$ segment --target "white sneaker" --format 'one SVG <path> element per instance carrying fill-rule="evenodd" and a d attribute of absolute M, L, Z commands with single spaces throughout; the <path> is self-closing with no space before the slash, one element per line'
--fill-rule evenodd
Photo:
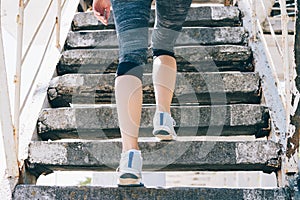
<path fill-rule="evenodd" d="M 119 174 L 118 182 L 118 186 L 122 187 L 123 186 L 135 187 L 144 186 L 141 182 L 142 162 L 141 151 L 132 149 L 128 151 L 121 154 L 120 165 L 118 169 Z"/>
<path fill-rule="evenodd" d="M 154 125 L 153 135 L 157 137 L 159 139 L 165 141 L 175 140 L 177 136 L 175 130 L 174 131 L 174 126 L 176 125 L 174 120 L 169 113 L 165 112 L 156 112 L 153 119 L 153 127 Z"/>

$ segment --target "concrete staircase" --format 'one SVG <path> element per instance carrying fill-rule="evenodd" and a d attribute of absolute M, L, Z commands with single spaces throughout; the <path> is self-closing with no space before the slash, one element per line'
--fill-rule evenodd
<path fill-rule="evenodd" d="M 260 77 L 254 71 L 251 49 L 247 45 L 248 37 L 242 26 L 240 10 L 236 7 L 210 6 L 191 8 L 184 29 L 177 42 L 176 50 L 178 66 L 178 76 L 172 108 L 172 113 L 177 124 L 178 140 L 170 142 L 158 142 L 152 136 L 152 118 L 155 110 L 153 89 L 151 78 L 151 58 L 149 53 L 149 65 L 146 66 L 143 86 L 144 100 L 140 137 L 140 147 L 143 153 L 144 163 L 143 169 L 147 171 L 236 171 L 262 171 L 270 173 L 280 169 L 279 145 L 265 139 L 253 140 L 242 140 L 240 136 L 249 136 L 254 135 L 259 138 L 268 136 L 270 130 L 268 108 L 261 104 Z M 116 68 L 118 51 L 113 19 L 110 18 L 108 27 L 103 27 L 93 16 L 91 12 L 76 14 L 57 69 L 58 76 L 52 79 L 48 91 L 49 102 L 52 108 L 43 109 L 37 123 L 37 131 L 41 141 L 32 141 L 29 147 L 29 156 L 27 162 L 27 171 L 36 176 L 50 173 L 56 170 L 82 170 L 113 171 L 118 165 L 121 149 L 121 145 L 113 89 L 114 73 Z M 197 188 L 193 187 L 171 188 L 125 188 L 37 186 L 33 184 L 17 185 L 13 195 L 15 199 L 161 199 L 288 199 L 289 197 L 283 188 L 263 189 Z M 154 12 L 152 12 L 149 27 L 153 25 Z M 231 140 L 218 136 L 230 136 Z"/>

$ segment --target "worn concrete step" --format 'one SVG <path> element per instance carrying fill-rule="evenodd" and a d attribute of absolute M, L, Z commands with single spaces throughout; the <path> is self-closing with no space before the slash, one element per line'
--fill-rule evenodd
<path fill-rule="evenodd" d="M 154 138 L 139 138 L 139 146 L 142 152 L 143 160 L 143 170 L 148 171 L 185 171 L 202 170 L 217 171 L 240 170 L 245 171 L 249 170 L 254 171 L 259 170 L 266 171 L 275 170 L 280 167 L 273 164 L 278 162 L 278 151 L 280 151 L 280 145 L 270 141 L 261 140 L 253 141 L 209 141 L 205 138 L 190 137 L 190 139 L 184 139 L 178 138 L 178 141 L 164 142 L 159 142 Z M 28 159 L 30 170 L 38 172 L 53 170 L 95 170 L 102 171 L 113 170 L 117 168 L 119 164 L 122 143 L 120 139 L 111 139 L 109 140 L 62 142 L 38 141 L 32 142 L 29 146 L 29 154 Z"/>
<path fill-rule="evenodd" d="M 241 189 L 219 188 L 200 188 L 192 187 L 160 188 L 126 188 L 90 186 L 47 186 L 25 185 L 18 185 L 15 190 L 13 197 L 14 200 L 38 200 L 42 199 L 53 200 L 61 199 L 68 200 L 75 200 L 73 199 L 81 200 L 85 199 L 92 200 L 134 200 L 152 200 L 156 199 L 165 200 L 197 200 L 201 199 L 216 200 L 289 200 L 289 192 L 285 188 L 263 189 Z"/>
<path fill-rule="evenodd" d="M 233 6 L 228 7 L 222 6 L 203 6 L 199 7 L 191 7 L 187 16 L 184 26 L 239 26 L 241 23 L 240 16 L 240 12 L 238 8 Z M 73 27 L 73 30 L 92 29 L 101 29 L 114 28 L 114 21 L 112 13 L 108 21 L 108 26 L 106 27 L 97 20 L 94 16 L 92 12 L 87 12 L 83 13 L 79 13 L 74 16 L 72 27 Z M 154 10 L 151 10 L 149 26 L 153 26 L 155 17 Z"/>
<path fill-rule="evenodd" d="M 282 33 L 282 29 L 281 22 L 280 18 L 276 18 L 272 17 L 274 18 L 270 18 L 270 21 L 273 29 L 276 34 L 280 34 Z M 287 24 L 287 29 L 289 34 L 293 34 L 295 31 L 295 21 L 294 19 L 290 19 Z M 264 33 L 271 33 L 271 28 L 268 22 L 265 22 L 263 27 Z"/>
<path fill-rule="evenodd" d="M 176 85 L 174 93 L 173 103 L 181 104 L 190 103 L 210 104 L 243 103 L 260 103 L 260 79 L 258 74 L 253 72 L 239 73 L 241 72 L 229 72 L 213 73 L 192 72 L 190 73 L 178 73 Z M 52 80 L 48 89 L 48 98 L 52 107 L 60 107 L 69 106 L 69 103 L 80 104 L 110 103 L 115 102 L 114 93 L 114 84 L 115 74 L 68 74 L 66 75 L 57 77 Z M 146 103 L 155 104 L 154 91 L 152 81 L 152 74 L 145 74 L 143 78 L 143 102 Z"/>
<path fill-rule="evenodd" d="M 171 106 L 172 115 L 177 124 L 176 127 L 179 136 L 210 135 L 251 135 L 264 136 L 268 133 L 269 121 L 269 117 L 268 110 L 263 106 L 252 104 L 235 104 L 231 105 L 196 106 Z M 48 109 L 44 109 L 40 114 L 37 125 L 38 133 L 43 139 L 78 138 L 83 138 L 91 136 L 95 136 L 95 138 L 120 137 L 118 130 L 117 110 L 115 105 L 101 105 L 97 106 L 91 105 L 88 107 L 64 108 Z M 152 121 L 155 111 L 155 106 L 144 106 L 142 110 L 141 130 L 140 133 L 141 136 L 152 136 Z"/>
<path fill-rule="evenodd" d="M 254 69 L 251 63 L 252 55 L 251 49 L 249 47 L 237 45 L 213 45 L 211 46 L 191 46 L 175 47 L 175 53 L 177 57 L 178 71 L 184 72 L 189 71 L 220 71 L 229 70 L 250 71 Z M 58 74 L 75 73 L 115 73 L 118 62 L 118 49 L 76 49 L 72 50 L 68 50 L 63 52 L 59 63 L 57 69 Z M 148 60 L 149 64 L 145 66 L 145 72 L 151 72 L 152 66 L 151 68 L 152 57 L 149 49 Z"/>
<path fill-rule="evenodd" d="M 176 46 L 185 45 L 206 45 L 229 44 L 242 44 L 247 36 L 243 27 L 200 27 L 188 28 L 183 28 L 176 42 Z M 67 38 L 66 44 L 67 48 L 118 48 L 118 41 L 117 36 L 115 30 L 98 30 L 96 31 L 75 31 L 77 32 L 70 31 Z M 149 29 L 149 39 L 148 43 L 150 44 L 151 36 L 153 29 Z"/>

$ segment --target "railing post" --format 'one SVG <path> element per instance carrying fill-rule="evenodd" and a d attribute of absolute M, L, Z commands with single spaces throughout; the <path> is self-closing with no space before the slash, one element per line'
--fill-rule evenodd
<path fill-rule="evenodd" d="M 19 142 L 19 138 L 20 118 L 20 111 L 21 91 L 21 72 L 23 47 L 23 37 L 24 7 L 24 0 L 19 0 L 19 12 L 17 16 L 17 44 L 16 65 L 16 73 L 14 79 L 15 86 L 14 115 L 14 132 L 16 144 L 17 154 L 18 152 Z"/>
<path fill-rule="evenodd" d="M 286 9 L 286 3 L 284 0 L 280 0 L 281 19 L 282 35 L 283 62 L 284 70 L 285 91 L 286 99 L 286 108 L 287 112 L 286 116 L 287 122 L 287 129 L 288 129 L 290 122 L 291 101 L 291 92 L 292 92 L 290 75 L 291 71 L 290 70 L 289 59 L 289 55 L 288 36 L 288 31 L 287 27 L 288 21 L 288 17 Z"/>
<path fill-rule="evenodd" d="M 288 24 L 288 17 L 286 9 L 286 1 L 284 0 L 279 0 L 280 6 L 281 16 L 282 38 L 282 52 L 283 58 L 282 56 L 284 71 L 285 95 L 286 107 L 285 106 L 286 114 L 286 128 L 285 132 L 281 133 L 281 143 L 283 147 L 282 150 L 283 150 L 282 167 L 282 184 L 283 186 L 287 184 L 285 178 L 285 174 L 286 172 L 285 167 L 287 160 L 286 154 L 287 146 L 287 139 L 290 127 L 290 123 L 291 123 L 290 119 L 291 109 L 292 98 L 291 93 L 292 95 L 291 81 L 292 81 L 290 73 L 293 73 L 290 71 L 289 58 L 288 36 L 287 22 Z"/>
<path fill-rule="evenodd" d="M 86 11 L 88 7 L 87 8 L 87 4 L 84 0 L 80 0 L 79 4 L 81 5 L 83 11 Z"/>
<path fill-rule="evenodd" d="M 1 127 L 0 131 L 0 135 L 3 139 L 1 146 L 3 146 L 4 152 L 5 161 L 1 160 L 1 164 L 6 163 L 6 167 L 4 164 L 5 172 L 4 182 L 0 183 L 0 187 L 3 189 L 4 193 L 0 193 L 0 199 L 10 199 L 12 192 L 18 181 L 19 177 L 19 169 L 18 162 L 16 141 L 15 140 L 12 120 L 12 116 L 8 85 L 7 79 L 7 75 L 5 62 L 3 42 L 2 35 L 2 25 L 0 19 L 0 80 L 0 121 Z M 0 14 L 1 12 L 1 2 L 0 4 Z M 3 181 L 1 176 L 0 179 Z"/>
<path fill-rule="evenodd" d="M 61 17 L 61 0 L 57 0 L 57 9 L 56 24 L 56 47 L 59 48 L 60 48 L 60 33 Z"/>
<path fill-rule="evenodd" d="M 295 32 L 295 42 L 294 47 L 295 59 L 296 69 L 297 75 L 296 80 L 299 80 L 300 78 L 300 0 L 297 0 L 296 3 L 296 13 Z M 300 116 L 299 112 L 300 108 L 299 103 L 295 104 L 295 114 L 293 117 L 293 121 L 296 126 L 296 133 L 294 134 L 298 134 L 294 137 L 296 138 L 296 142 L 298 142 L 298 161 L 297 159 L 298 165 L 298 188 L 300 188 L 300 149 L 299 151 L 300 143 L 300 119 L 299 121 Z M 296 89 L 300 90 L 300 83 L 298 82 L 296 82 Z M 300 199 L 300 190 L 298 190 L 297 197 L 299 197 Z"/>
<path fill-rule="evenodd" d="M 258 0 L 251 0 L 251 11 L 252 15 L 251 13 L 252 20 L 251 18 L 252 28 L 252 37 L 253 41 L 256 41 L 257 39 L 257 22 L 256 7 L 257 3 L 256 1 Z"/>

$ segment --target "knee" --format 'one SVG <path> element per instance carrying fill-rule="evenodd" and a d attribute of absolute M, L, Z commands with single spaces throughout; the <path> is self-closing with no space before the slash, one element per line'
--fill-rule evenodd
<path fill-rule="evenodd" d="M 161 55 L 169 55 L 173 57 L 174 57 L 174 47 L 177 39 L 179 35 L 179 33 L 180 32 L 169 29 L 167 29 L 159 27 L 160 28 L 157 28 L 153 31 L 151 41 L 151 45 L 153 50 L 153 54 L 154 56 Z"/>
<path fill-rule="evenodd" d="M 175 55 L 173 51 L 171 51 L 160 49 L 154 49 L 152 50 L 153 56 L 154 59 L 159 56 L 166 55 L 170 56 L 174 58 L 175 58 Z"/>
<path fill-rule="evenodd" d="M 132 62 L 121 62 L 120 64 L 119 62 L 118 68 L 116 73 L 116 77 L 124 75 L 130 75 L 134 76 L 138 78 L 142 81 L 143 73 L 143 69 L 142 65 Z"/>

